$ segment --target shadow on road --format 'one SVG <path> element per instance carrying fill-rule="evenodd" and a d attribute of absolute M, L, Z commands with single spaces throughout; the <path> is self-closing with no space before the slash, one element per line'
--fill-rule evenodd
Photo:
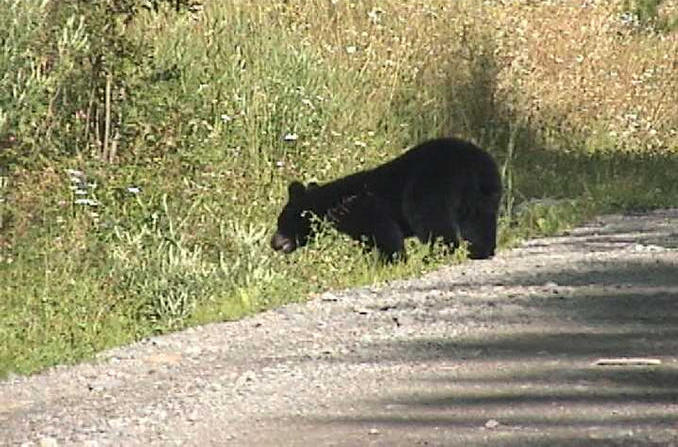
<path fill-rule="evenodd" d="M 408 292 L 424 295 L 443 291 L 447 299 L 435 301 L 427 315 L 431 324 L 449 324 L 451 328 L 472 325 L 475 329 L 447 338 L 421 338 L 403 337 L 387 343 L 376 343 L 356 361 L 401 362 L 425 366 L 420 375 L 398 389 L 381 391 L 384 398 L 375 404 L 383 409 L 382 413 L 346 418 L 328 422 L 378 426 L 393 430 L 455 430 L 459 442 L 490 442 L 496 445 L 678 445 L 678 256 L 676 252 L 659 250 L 656 256 L 630 256 L 592 263 L 591 268 L 553 269 L 544 267 L 535 272 L 494 279 L 482 284 L 467 282 L 439 282 L 428 288 L 414 287 Z M 638 239 L 610 231 L 601 233 L 584 232 L 555 244 L 640 243 Z M 660 359 L 662 365 L 620 366 L 596 366 L 597 358 L 638 357 Z M 643 243 L 675 247 L 675 233 L 660 237 L 648 230 Z M 456 291 L 472 290 L 457 300 Z M 414 309 L 412 302 L 404 300 L 402 306 Z M 482 290 L 494 291 L 484 296 Z"/>

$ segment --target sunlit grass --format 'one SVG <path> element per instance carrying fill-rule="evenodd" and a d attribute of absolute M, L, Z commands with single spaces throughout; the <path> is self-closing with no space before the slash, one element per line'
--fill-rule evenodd
<path fill-rule="evenodd" d="M 0 333 L 0 373 L 33 371 L 59 362 L 76 361 L 106 347 L 192 324 L 233 319 L 330 289 L 412 276 L 460 260 L 458 255 L 430 254 L 427 247 L 408 241 L 409 262 L 385 266 L 348 239 L 328 228 L 315 244 L 286 257 L 269 250 L 268 240 L 291 179 L 325 181 L 381 163 L 426 138 L 452 133 L 472 140 L 491 151 L 502 168 L 505 187 L 500 233 L 501 247 L 509 247 L 521 239 L 561 231 L 596 213 L 678 205 L 677 161 L 678 141 L 678 32 L 628 22 L 623 2 L 487 2 L 455 1 L 402 2 L 294 1 L 282 2 L 206 1 L 202 12 L 140 11 L 129 19 L 106 23 L 109 11 L 83 8 L 73 12 L 69 3 L 0 1 L 8 12 L 0 17 L 0 80 L 12 89 L 0 89 Z M 664 0 L 656 13 L 670 21 L 676 14 L 676 1 Z"/>

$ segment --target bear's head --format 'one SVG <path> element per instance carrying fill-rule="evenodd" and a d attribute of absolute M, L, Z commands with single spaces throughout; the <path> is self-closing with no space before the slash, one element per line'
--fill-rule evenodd
<path fill-rule="evenodd" d="M 302 247 L 307 244 L 312 229 L 311 220 L 311 204 L 308 198 L 308 190 L 318 185 L 312 182 L 306 187 L 298 181 L 294 181 L 288 185 L 288 201 L 277 219 L 277 229 L 271 239 L 271 247 L 276 251 L 281 251 L 284 253 L 292 253 L 297 247 Z"/>

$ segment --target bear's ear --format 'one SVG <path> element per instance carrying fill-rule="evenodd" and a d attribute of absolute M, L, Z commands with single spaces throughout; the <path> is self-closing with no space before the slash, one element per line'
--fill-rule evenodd
<path fill-rule="evenodd" d="M 303 184 L 297 181 L 294 181 L 289 184 L 288 189 L 289 200 L 296 200 L 302 198 L 306 191 L 306 189 Z"/>
<path fill-rule="evenodd" d="M 320 185 L 317 182 L 313 181 L 311 182 L 309 182 L 307 186 L 307 190 L 309 190 L 317 188 Z"/>

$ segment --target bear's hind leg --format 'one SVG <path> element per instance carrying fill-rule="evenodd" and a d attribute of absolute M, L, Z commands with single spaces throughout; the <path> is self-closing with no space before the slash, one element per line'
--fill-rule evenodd
<path fill-rule="evenodd" d="M 484 213 L 478 212 L 472 216 L 466 217 L 461 224 L 461 234 L 463 238 L 469 242 L 469 258 L 474 259 L 485 259 L 493 257 L 495 253 L 496 244 L 497 222 L 497 213 L 489 212 Z"/>
<path fill-rule="evenodd" d="M 461 229 L 458 221 L 459 207 L 461 201 L 459 195 L 455 193 L 459 188 L 454 179 L 446 177 L 446 172 L 441 170 L 445 166 L 434 166 L 413 177 L 406 186 L 403 197 L 402 212 L 413 234 L 424 244 L 429 244 L 432 248 L 436 242 L 440 240 L 452 250 L 456 249 L 460 243 Z"/>

